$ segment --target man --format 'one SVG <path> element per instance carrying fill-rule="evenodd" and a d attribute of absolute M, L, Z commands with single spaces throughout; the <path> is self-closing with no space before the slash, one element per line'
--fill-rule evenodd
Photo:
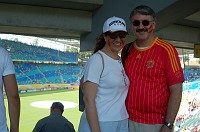
<path fill-rule="evenodd" d="M 62 115 L 64 111 L 64 107 L 62 103 L 58 102 L 54 102 L 51 107 L 50 114 L 49 116 L 45 117 L 37 122 L 37 123 L 34 129 L 33 128 L 33 132 L 75 132 L 75 130 L 73 124 L 70 122 L 63 116 Z"/>
<path fill-rule="evenodd" d="M 126 101 L 126 104 L 129 115 L 129 132 L 168 132 L 173 131 L 173 124 L 179 108 L 182 96 L 182 83 L 184 80 L 183 72 L 181 67 L 179 58 L 176 50 L 173 45 L 159 38 L 154 36 L 153 32 L 156 26 L 156 21 L 155 12 L 151 8 L 147 6 L 142 5 L 137 7 L 132 11 L 130 15 L 131 27 L 136 36 L 136 40 L 131 45 L 129 54 L 125 62 L 125 70 L 130 80 L 129 90 Z M 127 47 L 126 45 L 121 56 L 123 56 L 125 50 Z"/>
<path fill-rule="evenodd" d="M 13 132 L 18 132 L 19 130 L 19 126 L 20 108 L 20 100 L 18 92 L 18 88 L 16 79 L 15 74 L 15 72 L 12 60 L 7 51 L 4 49 L 0 47 L 0 56 L 1 54 L 0 61 L 0 101 L 0 132 L 7 132 L 8 130 L 8 128 L 6 122 L 6 112 L 4 104 L 3 87 L 3 83 L 6 94 L 8 102 L 8 108 L 10 120 L 10 131 Z"/>

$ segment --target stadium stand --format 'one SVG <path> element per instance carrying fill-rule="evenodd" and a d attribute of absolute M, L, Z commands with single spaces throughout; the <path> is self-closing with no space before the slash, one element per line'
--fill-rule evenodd
<path fill-rule="evenodd" d="M 200 131 L 200 97 L 198 95 L 200 94 L 200 90 L 199 87 L 194 88 L 196 89 L 184 90 L 183 93 L 183 98 L 182 100 L 180 109 L 176 119 L 176 121 L 175 123 L 177 127 L 177 131 L 179 132 L 186 131 L 186 130 L 194 132 L 195 130 L 196 129 Z"/>
<path fill-rule="evenodd" d="M 39 46 L 29 45 L 24 43 L 1 39 L 0 42 L 0 46 L 6 49 L 10 54 L 13 60 L 15 68 L 17 80 L 19 86 L 19 90 L 26 91 L 27 93 L 27 89 L 32 92 L 33 91 L 37 91 L 44 88 L 45 87 L 67 87 L 64 84 L 77 85 L 78 87 L 79 78 L 83 73 L 82 66 L 79 66 L 78 61 L 78 53 L 74 52 L 65 52 Z M 42 85 L 37 85 L 40 84 Z M 62 83 L 63 85 L 61 86 Z"/>
<path fill-rule="evenodd" d="M 44 47 L 38 46 L 29 45 L 24 43 L 7 40 L 0 39 L 0 46 L 8 50 L 14 62 L 15 61 L 43 61 L 58 62 L 73 63 L 77 63 L 78 59 L 78 54 L 74 52 L 64 52 L 57 50 L 52 49 Z"/>
<path fill-rule="evenodd" d="M 200 68 L 196 66 L 186 66 L 184 70 L 185 81 L 183 84 L 183 91 L 182 100 L 179 112 L 176 118 L 176 123 L 175 121 L 176 127 L 176 132 L 189 131 L 193 132 L 198 131 L 200 131 L 200 96 L 199 98 L 200 90 L 200 77 L 199 79 L 200 73 Z"/>
<path fill-rule="evenodd" d="M 200 75 L 200 67 L 195 66 L 197 67 L 191 66 L 187 66 L 184 70 L 185 81 L 188 82 L 192 82 L 198 80 Z"/>
<path fill-rule="evenodd" d="M 28 63 L 23 63 L 15 62 L 14 64 L 15 66 L 16 74 L 18 82 L 19 85 L 28 84 L 42 84 L 55 83 L 53 84 L 62 83 L 76 83 L 78 79 L 78 77 L 80 73 L 80 69 L 78 65 L 74 64 L 59 64 L 61 65 L 55 64 L 46 64 Z"/>

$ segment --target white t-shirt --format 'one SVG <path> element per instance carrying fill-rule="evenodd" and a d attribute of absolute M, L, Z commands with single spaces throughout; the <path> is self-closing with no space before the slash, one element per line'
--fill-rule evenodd
<path fill-rule="evenodd" d="M 86 65 L 86 67 L 84 75 L 84 82 L 89 81 L 95 83 L 99 85 L 97 94 L 95 99 L 99 121 L 117 121 L 127 119 L 128 117 L 127 111 L 125 105 L 125 100 L 127 95 L 129 83 L 129 80 L 124 71 L 121 61 L 112 59 L 112 58 L 108 56 L 104 53 L 102 51 L 98 51 L 98 52 L 91 56 Z M 104 59 L 104 70 L 103 67 L 102 60 L 100 54 L 102 54 Z M 102 68 L 103 72 L 101 76 Z M 86 115 L 85 111 L 83 114 Z M 127 85 L 124 84 L 126 83 Z"/>
<path fill-rule="evenodd" d="M 4 104 L 3 91 L 3 82 L 2 77 L 10 74 L 15 74 L 15 72 L 11 57 L 10 56 L 6 50 L 0 47 L 0 132 L 7 132 L 6 117 L 6 113 Z"/>

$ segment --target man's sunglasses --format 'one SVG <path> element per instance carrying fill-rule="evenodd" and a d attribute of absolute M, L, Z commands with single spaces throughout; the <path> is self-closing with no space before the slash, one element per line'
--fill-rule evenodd
<path fill-rule="evenodd" d="M 108 33 L 108 36 L 112 39 L 116 39 L 118 37 L 121 39 L 126 37 L 127 35 L 127 33 L 125 32 L 120 32 L 118 33 Z"/>
<path fill-rule="evenodd" d="M 135 20 L 132 22 L 133 26 L 139 26 L 141 22 L 143 26 L 148 26 L 150 23 L 151 22 L 153 21 L 146 20 L 138 21 L 140 20 Z"/>

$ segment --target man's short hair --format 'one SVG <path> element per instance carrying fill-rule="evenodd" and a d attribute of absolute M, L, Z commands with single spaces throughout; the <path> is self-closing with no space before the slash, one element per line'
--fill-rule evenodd
<path fill-rule="evenodd" d="M 130 21 L 132 19 L 133 15 L 135 15 L 137 13 L 144 15 L 150 15 L 154 21 L 156 18 L 156 14 L 153 9 L 148 6 L 144 5 L 140 5 L 136 7 L 135 7 L 132 11 L 129 17 Z"/>
<path fill-rule="evenodd" d="M 62 114 L 64 110 L 64 105 L 60 102 L 53 102 L 52 107 L 51 105 L 51 109 L 57 109 L 61 110 Z"/>

